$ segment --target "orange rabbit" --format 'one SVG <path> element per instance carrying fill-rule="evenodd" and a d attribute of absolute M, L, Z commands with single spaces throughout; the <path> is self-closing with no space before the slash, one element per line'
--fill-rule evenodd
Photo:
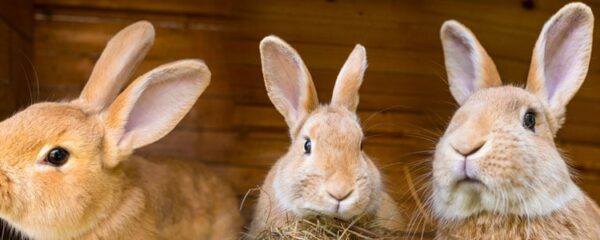
<path fill-rule="evenodd" d="M 495 65 L 471 31 L 456 21 L 448 21 L 442 26 L 441 35 L 451 93 L 461 106 L 454 115 L 444 135 L 437 145 L 433 162 L 433 211 L 438 219 L 438 239 L 600 239 L 600 213 L 597 206 L 572 180 L 567 165 L 554 143 L 554 137 L 564 121 L 567 104 L 581 87 L 587 73 L 591 53 L 594 17 L 589 7 L 580 3 L 573 3 L 565 6 L 546 23 L 535 46 L 526 88 L 503 86 Z"/>
<path fill-rule="evenodd" d="M 0 123 L 0 188 L 0 217 L 25 235 L 37 239 L 236 239 L 241 226 L 241 219 L 232 190 L 199 163 L 164 159 L 150 161 L 131 155 L 134 150 L 157 141 L 171 131 L 190 109 L 209 83 L 211 74 L 203 62 L 198 60 L 183 60 L 163 65 L 137 78 L 119 95 L 121 89 L 153 43 L 154 29 L 149 22 L 138 22 L 127 27 L 111 39 L 98 61 L 80 97 L 71 101 L 37 103 Z"/>
<path fill-rule="evenodd" d="M 287 122 L 292 141 L 288 152 L 277 161 L 270 171 L 263 185 L 250 231 L 251 236 L 271 227 L 284 226 L 288 221 L 316 215 L 320 215 L 349 220 L 363 214 L 377 216 L 376 221 L 384 227 L 396 229 L 403 222 L 394 201 L 384 190 L 379 170 L 362 149 L 363 132 L 356 111 L 359 101 L 358 91 L 362 83 L 367 64 L 365 48 L 359 44 L 355 47 L 338 75 L 330 105 L 319 105 L 315 88 L 311 76 L 299 55 L 294 49 L 282 40 L 274 36 L 268 36 L 261 41 L 260 48 L 265 84 L 271 101 Z"/>

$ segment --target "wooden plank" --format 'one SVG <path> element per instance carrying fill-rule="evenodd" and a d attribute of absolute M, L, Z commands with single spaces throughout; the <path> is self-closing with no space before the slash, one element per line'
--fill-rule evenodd
<path fill-rule="evenodd" d="M 43 14 L 39 13 L 36 15 L 39 20 L 36 26 L 36 48 L 49 49 L 60 52 L 76 53 L 88 53 L 99 54 L 111 37 L 126 26 L 141 19 L 129 16 L 128 18 L 104 18 L 104 16 L 89 17 L 77 11 L 77 15 L 67 15 Z M 159 56 L 171 58 L 188 58 L 219 59 L 222 55 L 221 37 L 217 34 L 226 31 L 223 23 L 200 19 L 193 21 L 186 19 L 175 19 L 149 18 L 156 30 L 156 38 L 153 46 L 148 55 L 154 57 Z"/>
<path fill-rule="evenodd" d="M 596 172 L 580 172 L 576 177 L 576 183 L 594 200 L 598 203 L 600 203 L 600 178 L 598 173 Z"/>
<path fill-rule="evenodd" d="M 10 53 L 10 84 L 11 94 L 15 99 L 15 104 L 13 107 L 16 109 L 20 108 L 31 102 L 30 100 L 35 93 L 38 82 L 36 74 L 31 61 L 31 47 L 29 42 L 22 38 L 20 34 L 13 32 L 10 35 L 11 46 Z"/>
<path fill-rule="evenodd" d="M 30 57 L 30 46 L 27 45 L 31 42 L 24 39 L 23 35 L 19 33 L 3 20 L 0 20 L 0 120 L 4 119 L 12 115 L 22 104 L 22 98 L 26 92 L 26 88 L 22 86 L 27 82 L 32 75 L 30 71 L 30 65 L 27 59 Z M 4 13 L 0 10 L 0 17 Z"/>
<path fill-rule="evenodd" d="M 563 154 L 568 159 L 567 162 L 577 169 L 594 170 L 600 172 L 600 147 L 597 145 L 583 144 L 571 143 L 568 142 L 557 145 L 563 150 Z"/>
<path fill-rule="evenodd" d="M 288 5 L 298 5 L 288 1 L 254 1 L 253 4 L 236 4 L 235 14 L 241 18 L 235 22 L 236 34 L 245 38 L 252 36 L 256 39 L 271 33 L 279 34 L 291 41 L 315 41 L 338 44 L 342 43 L 363 42 L 369 47 L 389 47 L 399 43 L 406 47 L 414 47 L 427 49 L 427 47 L 440 48 L 438 33 L 441 23 L 446 19 L 461 16 L 461 20 L 475 31 L 476 35 L 481 35 L 482 42 L 494 56 L 518 55 L 520 60 L 529 60 L 532 47 L 544 21 L 550 17 L 552 12 L 542 9 L 531 11 L 525 10 L 517 3 L 504 3 L 500 1 L 476 3 L 465 1 L 449 4 L 442 1 L 432 1 L 428 4 L 413 4 L 382 1 L 378 4 L 366 3 L 325 3 L 311 2 L 293 7 L 294 11 L 290 13 Z M 497 21 L 484 21 L 480 18 L 470 16 L 472 12 L 465 9 L 489 9 L 495 12 L 482 16 L 483 20 L 491 18 Z M 507 15 L 515 15 L 525 18 L 535 18 L 537 22 L 525 21 L 514 21 L 515 17 L 503 17 Z M 89 5 L 76 1 L 67 5 L 73 5 L 93 7 L 103 7 L 96 4 Z M 319 11 L 312 11 L 311 6 L 320 9 L 336 9 L 324 14 Z M 514 28 L 514 23 L 527 24 L 527 29 Z M 339 16 L 331 15 L 344 12 L 344 7 L 348 7 L 350 14 Z M 189 10 L 203 3 L 194 4 L 188 3 Z M 377 40 L 371 44 L 370 40 L 380 38 L 384 40 Z M 146 4 L 141 4 L 140 9 L 144 9 Z M 288 28 L 291 24 L 296 28 Z"/>
<path fill-rule="evenodd" d="M 567 141 L 583 143 L 588 144 L 599 144 L 599 140 L 597 136 L 600 136 L 600 128 L 596 125 L 597 126 L 589 125 L 584 125 L 566 124 L 563 128 L 559 130 L 557 140 L 562 141 Z"/>
<path fill-rule="evenodd" d="M 0 69 L 0 84 L 7 85 L 11 82 L 10 77 L 10 59 L 11 59 L 10 55 L 11 41 L 11 30 L 8 25 L 1 21 L 0 22 L 0 54 Z"/>
<path fill-rule="evenodd" d="M 92 8 L 105 10 L 122 10 L 135 11 L 156 12 L 160 13 L 164 12 L 183 13 L 206 14 L 228 14 L 229 12 L 228 7 L 235 3 L 215 0 L 203 0 L 199 1 L 183 0 L 173 0 L 169 1 L 155 0 L 142 0 L 126 1 L 104 0 L 89 1 L 83 0 L 35 0 L 36 5 L 39 9 L 46 6 L 79 7 Z"/>
<path fill-rule="evenodd" d="M 17 34 L 25 40 L 30 41 L 32 40 L 33 24 L 33 0 L 21 0 L 17 1 L 7 0 L 2 0 L 0 3 L 0 18 L 4 23 L 9 25 L 15 32 Z"/>
<path fill-rule="evenodd" d="M 334 44 L 361 42 L 371 48 L 390 47 L 400 44 L 409 48 L 414 47 L 426 49 L 427 47 L 440 48 L 438 32 L 442 22 L 447 19 L 457 17 L 475 31 L 476 35 L 481 35 L 483 45 L 489 49 L 493 56 L 518 55 L 520 60 L 529 60 L 533 44 L 541 28 L 542 23 L 550 17 L 558 8 L 549 10 L 545 6 L 532 11 L 523 9 L 520 4 L 515 2 L 507 3 L 500 1 L 474 3 L 467 1 L 460 1 L 451 4 L 441 1 L 430 1 L 424 4 L 404 3 L 389 1 L 376 1 L 377 3 L 310 2 L 297 6 L 294 2 L 284 1 L 253 1 L 252 4 L 234 3 L 236 9 L 234 13 L 239 19 L 235 22 L 236 34 L 245 38 L 252 37 L 259 39 L 268 34 L 279 34 L 291 41 L 311 42 L 315 41 Z M 76 1 L 65 5 L 72 6 L 102 7 L 110 4 L 88 4 Z M 481 9 L 490 9 L 493 13 L 471 16 L 473 12 L 466 9 L 477 11 Z M 189 2 L 187 9 L 193 9 L 204 2 L 194 3 Z M 537 21 L 520 21 L 521 18 L 535 18 Z M 527 25 L 526 29 L 515 28 L 515 24 Z M 147 9 L 145 4 L 139 4 L 138 9 Z M 331 9 L 331 11 L 316 11 L 312 9 Z M 496 21 L 484 21 L 491 18 Z M 55 4 L 63 7 L 62 3 Z M 290 24 L 295 28 L 289 28 Z"/>

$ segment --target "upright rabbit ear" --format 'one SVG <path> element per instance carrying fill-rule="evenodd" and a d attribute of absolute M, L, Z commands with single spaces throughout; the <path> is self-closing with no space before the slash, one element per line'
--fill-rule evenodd
<path fill-rule="evenodd" d="M 318 100 L 316 91 L 311 76 L 299 55 L 294 49 L 280 38 L 273 36 L 268 36 L 261 41 L 260 46 L 260 51 L 262 63 L 262 70 L 268 95 L 276 108 L 284 117 L 290 129 L 290 133 L 294 133 L 298 123 L 318 106 Z"/>
<path fill-rule="evenodd" d="M 121 156 L 129 154 L 134 150 L 154 142 L 167 135 L 189 111 L 197 99 L 209 84 L 211 75 L 210 71 L 202 61 L 196 60 L 182 60 L 161 66 L 137 78 L 129 87 L 125 89 L 109 107 L 104 114 L 104 118 L 107 129 L 107 138 L 110 146 L 116 147 L 113 157 L 109 157 L 106 163 L 109 167 L 117 165 Z"/>
<path fill-rule="evenodd" d="M 346 107 L 352 112 L 356 111 L 359 101 L 359 96 L 358 92 L 363 80 L 364 75 L 367 65 L 366 50 L 361 44 L 357 44 L 345 63 L 337 77 L 332 97 L 331 104 Z"/>
<path fill-rule="evenodd" d="M 108 43 L 94 67 L 89 80 L 82 92 L 78 101 L 81 101 L 92 110 L 98 112 L 106 108 L 110 102 L 112 102 L 146 54 L 153 43 L 155 34 L 153 26 L 148 21 L 141 21 L 130 25 L 115 35 Z"/>
<path fill-rule="evenodd" d="M 571 3 L 561 9 L 545 23 L 534 49 L 527 84 L 527 90 L 538 96 L 541 100 L 546 102 L 557 122 L 556 131 L 564 120 L 566 106 L 581 86 L 587 74 L 591 54 L 594 22 L 594 17 L 590 8 L 583 3 Z"/>
<path fill-rule="evenodd" d="M 444 51 L 445 63 L 451 92 L 457 103 L 462 105 L 470 95 L 479 89 L 493 87 L 502 85 L 502 83 L 495 64 L 470 30 L 455 20 L 445 21 L 441 29 L 441 39 Z"/>

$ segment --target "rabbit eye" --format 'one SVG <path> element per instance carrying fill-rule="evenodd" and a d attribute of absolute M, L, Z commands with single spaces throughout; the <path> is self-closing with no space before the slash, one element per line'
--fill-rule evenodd
<path fill-rule="evenodd" d="M 304 145 L 305 154 L 310 154 L 311 152 L 311 141 L 310 139 L 306 139 L 306 141 Z"/>
<path fill-rule="evenodd" d="M 61 166 L 66 163 L 69 157 L 69 152 L 63 148 L 61 147 L 58 147 L 51 149 L 48 153 L 46 157 L 46 161 L 54 166 Z"/>
<path fill-rule="evenodd" d="M 363 145 L 364 141 L 361 141 L 360 146 L 360 150 L 363 150 L 364 148 L 364 143 Z"/>
<path fill-rule="evenodd" d="M 523 123 L 524 127 L 530 130 L 535 132 L 535 124 L 536 126 L 535 113 L 532 111 L 530 110 L 526 112 L 523 118 Z"/>

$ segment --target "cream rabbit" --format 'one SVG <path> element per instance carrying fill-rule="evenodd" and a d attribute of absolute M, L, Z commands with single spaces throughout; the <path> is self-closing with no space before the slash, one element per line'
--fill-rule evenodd
<path fill-rule="evenodd" d="M 171 131 L 190 109 L 210 82 L 210 72 L 201 60 L 183 60 L 163 65 L 137 78 L 119 95 L 120 90 L 153 43 L 154 29 L 149 22 L 138 22 L 127 27 L 111 39 L 99 59 L 80 97 L 72 101 L 37 103 L 0 123 L 0 217 L 29 238 L 40 239 L 236 239 L 241 222 L 233 192 L 201 164 L 165 159 L 151 161 L 130 155 L 134 150 L 156 141 Z"/>
<path fill-rule="evenodd" d="M 454 115 L 445 133 L 437 145 L 433 162 L 432 204 L 434 213 L 438 219 L 437 239 L 600 239 L 600 213 L 597 206 L 571 179 L 567 165 L 556 147 L 553 139 L 564 121 L 566 106 L 582 84 L 587 73 L 591 53 L 594 17 L 589 7 L 581 3 L 573 3 L 565 6 L 546 23 L 535 46 L 526 88 L 503 86 L 494 63 L 470 31 L 456 21 L 448 21 L 441 27 L 441 36 L 451 93 L 461 106 Z"/>
<path fill-rule="evenodd" d="M 311 76 L 299 55 L 294 49 L 282 40 L 274 36 L 270 36 L 263 39 L 260 44 L 263 73 L 268 94 L 275 107 L 283 116 L 290 129 L 291 145 L 287 153 L 277 161 L 270 171 L 264 182 L 250 230 L 251 236 L 271 227 L 283 226 L 288 221 L 316 215 L 328 216 L 348 220 L 363 214 L 376 215 L 380 224 L 388 228 L 398 227 L 401 221 L 397 207 L 391 198 L 384 192 L 380 173 L 374 164 L 362 150 L 363 134 L 356 111 L 359 100 L 358 93 L 367 65 L 365 48 L 358 44 L 342 68 L 337 78 L 330 105 L 319 105 L 315 88 Z"/>

